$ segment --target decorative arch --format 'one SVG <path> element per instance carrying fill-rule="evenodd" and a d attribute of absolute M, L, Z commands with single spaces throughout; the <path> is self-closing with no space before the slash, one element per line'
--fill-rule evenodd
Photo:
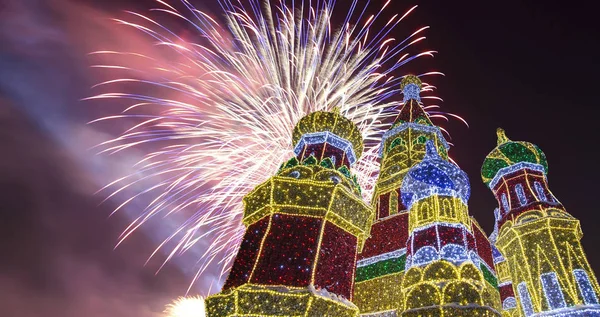
<path fill-rule="evenodd" d="M 433 247 L 431 246 L 426 246 L 421 248 L 413 255 L 412 260 L 412 265 L 421 265 L 426 264 L 432 261 L 439 259 L 439 254 L 437 250 Z"/>
<path fill-rule="evenodd" d="M 419 207 L 419 221 L 425 221 L 433 217 L 434 216 L 428 202 L 426 201 L 422 201 Z"/>
<path fill-rule="evenodd" d="M 578 288 L 581 294 L 585 304 L 597 304 L 599 303 L 597 295 L 592 285 L 588 275 L 586 271 L 582 269 L 574 269 L 573 273 L 578 286 Z"/>
<path fill-rule="evenodd" d="M 522 282 L 518 285 L 517 289 L 520 301 L 521 307 L 523 312 L 526 317 L 530 316 L 534 314 L 534 309 L 530 294 L 528 290 L 527 286 L 525 282 Z"/>
<path fill-rule="evenodd" d="M 517 224 L 523 224 L 528 222 L 535 221 L 539 219 L 544 217 L 544 214 L 539 211 L 536 210 L 532 211 L 526 212 L 520 215 L 519 216 L 516 221 Z"/>
<path fill-rule="evenodd" d="M 502 208 L 503 206 L 504 212 L 505 214 L 509 212 L 510 211 L 510 207 L 508 201 L 506 193 L 502 193 L 501 198 Z"/>
<path fill-rule="evenodd" d="M 523 206 L 527 204 L 527 200 L 522 184 L 517 184 L 515 187 L 515 191 L 517 195 L 520 205 Z"/>
<path fill-rule="evenodd" d="M 421 280 L 422 276 L 422 272 L 421 268 L 417 267 L 413 267 L 408 270 L 404 276 L 402 286 L 402 288 L 408 288 L 415 284 L 419 283 Z"/>
<path fill-rule="evenodd" d="M 439 261 L 431 264 L 426 267 L 423 276 L 425 281 L 434 280 L 454 280 L 459 278 L 459 274 L 457 268 L 452 264 L 446 261 Z"/>
<path fill-rule="evenodd" d="M 455 262 L 461 263 L 470 259 L 467 250 L 464 246 L 456 244 L 448 244 L 443 247 L 440 251 L 440 257 L 443 259 Z"/>
<path fill-rule="evenodd" d="M 461 279 L 466 280 L 471 280 L 476 281 L 482 283 L 484 279 L 482 274 L 480 270 L 476 268 L 473 264 L 469 263 L 464 263 L 460 268 L 460 273 Z"/>
<path fill-rule="evenodd" d="M 443 292 L 444 296 L 443 300 L 444 304 L 456 303 L 460 305 L 477 304 L 482 305 L 482 301 L 481 296 L 479 292 L 475 286 L 466 282 L 451 282 L 445 286 Z"/>
<path fill-rule="evenodd" d="M 456 218 L 456 212 L 452 206 L 450 199 L 446 198 L 442 200 L 441 209 L 442 213 L 445 217 L 452 218 L 452 219 Z"/>
<path fill-rule="evenodd" d="M 534 187 L 536 191 L 537 196 L 540 201 L 547 201 L 547 197 L 544 191 L 543 187 L 540 182 L 536 181 L 534 183 Z"/>
<path fill-rule="evenodd" d="M 439 290 L 434 285 L 427 283 L 423 283 L 414 287 L 408 294 L 406 298 L 405 305 L 406 310 L 423 307 L 438 305 L 441 303 L 441 295 Z"/>
<path fill-rule="evenodd" d="M 313 177 L 313 171 L 314 170 L 309 167 L 299 165 L 297 166 L 283 170 L 280 172 L 280 176 L 288 177 L 292 178 L 301 179 L 312 179 Z"/>

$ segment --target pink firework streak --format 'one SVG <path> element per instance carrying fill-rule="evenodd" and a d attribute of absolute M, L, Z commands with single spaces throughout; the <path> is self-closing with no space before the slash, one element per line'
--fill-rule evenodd
<path fill-rule="evenodd" d="M 131 21 L 116 21 L 145 33 L 164 51 L 162 58 L 131 52 L 99 51 L 91 54 L 102 55 L 116 62 L 93 66 L 115 72 L 125 70 L 140 77 L 118 78 L 98 84 L 99 89 L 110 90 L 88 99 L 131 100 L 121 113 L 95 121 L 118 120 L 128 122 L 131 126 L 118 137 L 100 144 L 103 153 L 114 153 L 130 149 L 147 153 L 135 166 L 136 172 L 116 180 L 102 189 L 110 191 L 106 200 L 144 185 L 136 194 L 124 200 L 115 212 L 143 196 L 150 201 L 120 236 L 120 243 L 151 218 L 183 214 L 186 218 L 150 257 L 162 250 L 167 252 L 165 263 L 181 253 L 192 250 L 200 252 L 191 286 L 208 273 L 218 276 L 200 292 L 205 296 L 218 291 L 232 263 L 244 233 L 241 219 L 243 210 L 242 197 L 277 171 L 281 163 L 292 157 L 292 129 L 300 118 L 313 111 L 338 109 L 361 128 L 366 146 L 365 152 L 354 168 L 366 199 L 370 199 L 379 166 L 377 156 L 381 134 L 388 128 L 397 104 L 386 100 L 397 93 L 400 77 L 392 76 L 393 72 L 414 59 L 433 56 L 433 50 L 411 54 L 408 49 L 426 38 L 422 34 L 428 27 L 420 28 L 402 41 L 390 37 L 391 31 L 417 7 L 382 22 L 381 16 L 389 1 L 374 15 L 365 15 L 368 4 L 361 6 L 353 0 L 340 27 L 331 27 L 335 1 L 326 0 L 294 2 L 249 0 L 245 3 L 229 0 L 220 1 L 225 21 L 222 25 L 214 18 L 183 0 L 179 8 L 160 0 L 160 7 L 151 11 L 157 18 L 132 12 Z M 194 41 L 187 40 L 156 20 L 167 17 L 194 31 Z M 434 104 L 426 108 L 434 118 L 448 119 Z M 131 87 L 131 92 L 112 91 L 110 87 Z M 424 83 L 423 91 L 432 92 L 435 87 Z M 439 72 L 430 72 L 418 76 L 423 79 Z M 423 99 L 439 100 L 435 95 Z"/>

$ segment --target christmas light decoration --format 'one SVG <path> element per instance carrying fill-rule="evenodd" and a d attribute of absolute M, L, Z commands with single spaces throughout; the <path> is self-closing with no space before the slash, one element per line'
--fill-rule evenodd
<path fill-rule="evenodd" d="M 349 169 L 364 146 L 355 126 L 337 112 L 316 112 L 300 120 L 294 132 L 295 157 L 282 164 L 276 175 L 257 187 L 244 198 L 245 209 L 243 219 L 247 232 L 223 292 L 207 299 L 209 316 L 383 316 L 482 316 L 589 317 L 600 316 L 599 287 L 578 241 L 582 237 L 579 222 L 567 212 L 550 191 L 547 182 L 547 163 L 544 153 L 536 146 L 526 142 L 512 142 L 499 130 L 499 145 L 485 160 L 481 176 L 497 198 L 499 207 L 493 210 L 496 222 L 490 239 L 469 214 L 467 204 L 470 197 L 469 179 L 459 167 L 448 161 L 445 141 L 432 126 L 411 91 L 416 83 L 413 77 L 407 75 L 406 94 L 413 98 L 406 101 L 390 134 L 382 140 L 381 172 L 375 187 L 372 208 L 362 203 L 360 187 Z"/>
<path fill-rule="evenodd" d="M 583 297 L 585 304 L 598 304 L 598 298 L 596 293 L 591 283 L 588 275 L 585 270 L 579 269 L 575 269 L 573 272 L 576 281 L 578 285 L 579 290 Z"/>
<path fill-rule="evenodd" d="M 362 201 L 358 184 L 350 171 L 350 166 L 362 152 L 363 143 L 357 126 L 337 112 L 315 112 L 301 119 L 294 130 L 295 157 L 283 164 L 277 174 L 257 187 L 244 197 L 244 213 L 243 222 L 247 229 L 241 246 L 222 293 L 207 299 L 209 316 L 356 316 L 359 312 L 357 307 L 351 303 L 355 278 L 356 256 L 367 237 L 374 215 L 373 210 Z"/>
<path fill-rule="evenodd" d="M 544 153 L 536 146 L 527 142 L 510 141 L 502 129 L 498 129 L 498 146 L 486 157 L 482 169 L 482 178 L 495 195 L 501 209 L 496 218 L 495 243 L 499 250 L 499 256 L 494 260 L 499 273 L 501 295 L 505 311 L 518 308 L 522 316 L 600 316 L 600 306 L 597 299 L 600 289 L 586 258 L 582 247 L 579 241 L 582 235 L 579 221 L 570 215 L 549 190 L 547 182 L 548 165 Z"/>
<path fill-rule="evenodd" d="M 481 176 L 497 198 L 499 207 L 494 210 L 496 223 L 489 239 L 474 218 L 469 216 L 467 204 L 470 196 L 469 179 L 461 169 L 447 159 L 446 144 L 428 120 L 413 94 L 413 98 L 406 101 L 388 138 L 383 138 L 381 171 L 375 189 L 372 209 L 362 203 L 359 186 L 349 169 L 363 147 L 355 126 L 347 123 L 341 114 L 317 112 L 301 120 L 294 131 L 295 157 L 282 164 L 276 175 L 257 187 L 244 198 L 245 208 L 243 222 L 247 227 L 247 232 L 223 292 L 207 299 L 209 316 L 370 316 L 375 317 L 388 316 L 528 316 L 589 317 L 600 316 L 599 287 L 578 241 L 582 237 L 579 222 L 567 213 L 548 188 L 546 157 L 538 147 L 526 142 L 512 142 L 499 130 L 499 145 L 485 160 Z M 415 84 L 414 77 L 407 76 L 406 94 L 410 95 Z"/>
<path fill-rule="evenodd" d="M 374 22 L 391 0 L 365 22 L 357 0 L 353 0 L 344 25 L 335 32 L 330 24 L 335 1 L 302 2 L 299 10 L 282 1 L 222 2 L 228 33 L 213 19 L 183 1 L 192 17 L 161 0 L 162 12 L 181 18 L 199 31 L 205 44 L 188 43 L 151 18 L 134 14 L 152 26 L 119 21 L 147 33 L 182 57 L 176 66 L 160 67 L 166 77 L 161 83 L 138 78 L 109 80 L 100 86 L 130 81 L 176 92 L 182 99 L 106 92 L 91 99 L 125 98 L 140 101 L 120 115 L 99 119 L 143 118 L 121 136 L 103 144 L 105 152 L 116 152 L 142 144 L 173 142 L 141 159 L 139 171 L 114 183 L 126 182 L 115 190 L 114 195 L 138 183 L 140 173 L 168 178 L 154 187 L 140 192 L 119 207 L 146 193 L 157 193 L 151 203 L 123 234 L 123 238 L 158 213 L 172 214 L 196 205 L 200 210 L 177 229 L 182 237 L 169 257 L 189 249 L 208 231 L 215 234 L 195 278 L 217 263 L 223 276 L 234 262 L 221 292 L 206 299 L 206 311 L 210 317 L 258 316 L 405 317 L 519 316 L 600 317 L 599 285 L 581 247 L 581 225 L 552 194 L 547 183 L 548 166 L 545 154 L 534 143 L 510 141 L 500 128 L 497 146 L 484 160 L 480 176 L 497 198 L 494 229 L 489 239 L 468 210 L 470 187 L 467 175 L 448 157 L 449 144 L 431 118 L 446 116 L 421 104 L 421 92 L 434 89 L 413 75 L 394 77 L 391 73 L 408 61 L 433 53 L 405 54 L 404 50 L 423 39 L 420 29 L 401 42 L 385 37 L 409 13 L 393 16 L 381 30 L 371 33 Z M 174 316 L 203 315 L 203 299 L 178 300 L 167 313 Z M 399 80 L 403 97 L 396 114 L 385 101 Z M 128 114 L 146 106 L 165 108 L 157 114 Z M 372 192 L 371 206 L 362 200 Z M 121 54 L 107 50 L 95 54 Z M 99 65 L 110 70 L 115 65 Z"/>
<path fill-rule="evenodd" d="M 382 162 L 373 200 L 378 219 L 371 229 L 371 234 L 357 263 L 357 270 L 354 301 L 364 316 L 498 316 L 502 309 L 490 242 L 474 220 L 468 216 L 467 202 L 471 193 L 467 175 L 455 165 L 447 161 L 447 143 L 438 127 L 433 126 L 419 103 L 418 91 L 419 83 L 415 76 L 406 76 L 401 85 L 404 93 L 404 104 L 394 125 L 383 135 L 380 154 Z"/>

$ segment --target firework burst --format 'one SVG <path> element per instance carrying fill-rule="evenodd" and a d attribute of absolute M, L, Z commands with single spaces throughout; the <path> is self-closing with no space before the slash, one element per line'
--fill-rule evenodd
<path fill-rule="evenodd" d="M 180 297 L 176 299 L 173 303 L 167 305 L 164 312 L 166 317 L 205 317 L 205 305 L 204 298 L 197 296 L 191 297 Z"/>
<path fill-rule="evenodd" d="M 146 77 L 118 78 L 98 84 L 106 88 L 132 84 L 147 87 L 141 94 L 112 91 L 99 94 L 89 99 L 124 99 L 133 101 L 121 114 L 102 118 L 95 121 L 118 120 L 134 123 L 123 134 L 100 145 L 103 153 L 114 153 L 133 148 L 142 150 L 148 154 L 136 164 L 136 172 L 107 185 L 109 199 L 149 181 L 153 184 L 126 199 L 115 212 L 140 197 L 148 197 L 150 202 L 123 232 L 119 244 L 149 219 L 181 212 L 189 216 L 157 249 L 153 254 L 169 245 L 167 260 L 197 245 L 198 241 L 211 241 L 202 252 L 192 284 L 208 270 L 222 279 L 231 265 L 244 232 L 241 222 L 243 196 L 276 172 L 280 164 L 292 156 L 292 129 L 300 118 L 313 111 L 337 109 L 360 127 L 367 149 L 354 168 L 366 199 L 370 197 L 378 167 L 377 156 L 380 137 L 389 125 L 395 105 L 386 100 L 396 92 L 400 77 L 391 76 L 394 71 L 414 59 L 433 55 L 433 50 L 411 54 L 408 49 L 424 39 L 425 26 L 401 41 L 390 38 L 391 31 L 416 8 L 382 22 L 381 17 L 390 0 L 374 15 L 365 15 L 366 9 L 353 0 L 340 27 L 332 27 L 335 0 L 291 2 L 250 0 L 245 3 L 231 0 L 221 0 L 225 22 L 221 24 L 205 12 L 197 10 L 186 0 L 181 1 L 181 10 L 161 0 L 155 13 L 174 17 L 196 32 L 193 40 L 187 40 L 149 16 L 131 12 L 131 21 L 116 20 L 147 34 L 173 57 L 170 62 L 162 63 L 149 56 L 133 52 L 102 51 L 93 53 L 149 61 L 160 75 L 150 81 Z M 114 71 L 125 69 L 144 75 L 144 70 L 116 63 L 94 66 Z M 432 91 L 434 87 L 425 84 L 423 91 Z M 440 73 L 427 73 L 419 76 L 435 75 Z"/>

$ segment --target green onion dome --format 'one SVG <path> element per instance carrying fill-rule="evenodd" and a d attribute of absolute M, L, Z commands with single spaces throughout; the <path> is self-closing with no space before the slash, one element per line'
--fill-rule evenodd
<path fill-rule="evenodd" d="M 548 171 L 548 166 L 546 157 L 539 147 L 529 142 L 515 141 L 508 139 L 503 129 L 497 128 L 498 144 L 496 148 L 487 155 L 482 167 L 481 174 L 483 180 L 485 184 L 491 187 L 490 184 L 499 173 L 504 174 L 511 171 L 511 167 L 515 170 L 519 168 L 528 167 L 542 171 L 546 175 Z"/>
<path fill-rule="evenodd" d="M 347 148 L 352 150 L 352 153 L 356 160 L 363 154 L 363 140 L 362 135 L 358 127 L 350 120 L 346 118 L 338 111 L 334 110 L 333 112 L 320 111 L 314 112 L 302 118 L 296 125 L 293 131 L 293 143 L 295 147 L 304 142 L 311 143 L 310 139 L 321 139 L 326 137 L 328 143 L 332 143 L 341 149 Z"/>

